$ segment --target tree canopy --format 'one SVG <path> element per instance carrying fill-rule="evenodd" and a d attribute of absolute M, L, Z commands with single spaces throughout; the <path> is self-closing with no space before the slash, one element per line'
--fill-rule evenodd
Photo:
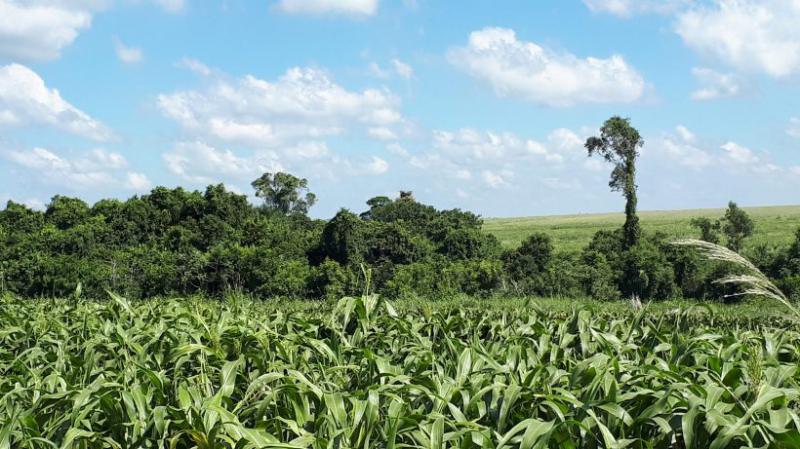
<path fill-rule="evenodd" d="M 585 144 L 589 156 L 599 155 L 614 165 L 610 176 L 609 187 L 614 191 L 621 191 L 626 200 L 625 210 L 626 218 L 624 226 L 624 242 L 628 248 L 635 246 L 639 240 L 641 232 L 637 211 L 636 161 L 639 154 L 639 150 L 644 144 L 643 140 L 637 130 L 631 126 L 629 119 L 613 116 L 606 121 L 601 128 L 599 136 L 588 137 Z"/>
<path fill-rule="evenodd" d="M 306 214 L 316 201 L 316 196 L 308 188 L 308 181 L 304 178 L 299 178 L 291 174 L 280 172 L 274 174 L 270 173 L 265 173 L 251 183 L 257 197 L 263 199 L 265 208 L 277 211 L 284 214 L 295 213 Z"/>

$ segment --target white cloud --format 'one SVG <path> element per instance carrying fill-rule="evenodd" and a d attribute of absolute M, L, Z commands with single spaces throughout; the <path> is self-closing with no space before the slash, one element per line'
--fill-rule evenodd
<path fill-rule="evenodd" d="M 596 158 L 590 158 L 585 161 L 583 165 L 585 169 L 595 172 L 599 172 L 605 170 L 606 166 L 604 162 Z"/>
<path fill-rule="evenodd" d="M 557 163 L 563 162 L 565 158 L 572 158 L 586 155 L 583 151 L 583 142 L 573 131 L 563 128 L 556 129 L 549 133 L 545 143 L 530 139 L 523 139 L 512 133 L 488 131 L 484 132 L 474 129 L 466 128 L 454 132 L 450 131 L 435 130 L 432 135 L 432 147 L 443 154 L 465 162 L 488 161 L 500 162 L 518 159 L 541 159 L 547 162 Z"/>
<path fill-rule="evenodd" d="M 542 184 L 549 189 L 554 190 L 580 190 L 582 186 L 579 180 L 575 179 L 566 179 L 555 177 L 549 177 L 541 179 Z"/>
<path fill-rule="evenodd" d="M 314 15 L 327 14 L 340 14 L 356 16 L 369 16 L 373 15 L 377 12 L 378 4 L 378 0 L 280 0 L 280 2 L 276 5 L 278 9 L 286 13 L 293 14 L 310 14 Z"/>
<path fill-rule="evenodd" d="M 136 191 L 146 191 L 150 188 L 152 184 L 146 175 L 142 173 L 134 172 L 127 172 L 127 179 L 125 185 L 128 189 Z"/>
<path fill-rule="evenodd" d="M 217 140 L 263 146 L 276 146 L 300 139 L 316 139 L 326 136 L 342 134 L 352 130 L 380 127 L 388 128 L 403 123 L 403 116 L 396 110 L 399 99 L 386 90 L 368 89 L 359 92 L 349 91 L 337 84 L 323 70 L 292 68 L 275 82 L 268 82 L 249 75 L 233 82 L 218 79 L 209 89 L 185 91 L 159 95 L 157 104 L 165 116 L 172 119 L 192 134 Z"/>
<path fill-rule="evenodd" d="M 686 127 L 682 125 L 677 125 L 675 129 L 678 134 L 683 141 L 690 143 L 695 142 L 696 138 L 695 134 Z"/>
<path fill-rule="evenodd" d="M 659 153 L 682 166 L 690 168 L 696 171 L 712 168 L 730 173 L 745 172 L 766 173 L 782 171 L 782 168 L 761 158 L 751 149 L 738 143 L 731 141 L 726 142 L 715 149 L 712 145 L 704 146 L 698 142 L 698 138 L 686 127 L 680 125 L 675 128 L 675 134 L 668 134 L 655 144 L 654 149 Z"/>
<path fill-rule="evenodd" d="M 724 151 L 726 159 L 736 164 L 754 164 L 760 161 L 758 157 L 748 148 L 733 142 L 728 142 L 719 147 Z"/>
<path fill-rule="evenodd" d="M 555 173 L 573 173 L 582 166 L 586 157 L 582 138 L 568 128 L 557 128 L 548 133 L 540 140 L 524 138 L 510 132 L 485 131 L 469 128 L 457 130 L 436 130 L 431 133 L 429 140 L 422 151 L 413 152 L 401 147 L 391 147 L 390 152 L 404 161 L 413 172 L 423 171 L 432 184 L 447 186 L 448 192 L 453 193 L 452 187 L 457 186 L 463 190 L 474 190 L 479 183 L 493 189 L 505 188 L 518 189 L 523 184 L 529 184 L 532 179 L 555 178 Z M 570 181 L 570 188 L 577 189 L 581 188 Z M 468 182 L 476 178 L 480 183 Z M 517 178 L 514 173 L 525 173 Z M 537 187 L 545 185 L 538 182 Z"/>
<path fill-rule="evenodd" d="M 46 204 L 42 201 L 36 198 L 28 198 L 30 199 L 23 200 L 22 203 L 29 208 L 34 210 L 41 211 L 46 211 Z"/>
<path fill-rule="evenodd" d="M 402 157 L 407 157 L 410 155 L 409 154 L 408 150 L 401 145 L 396 143 L 392 143 L 392 144 L 387 145 L 387 149 L 391 154 Z"/>
<path fill-rule="evenodd" d="M 800 165 L 796 166 L 794 166 L 790 168 L 790 172 L 796 175 L 800 176 Z"/>
<path fill-rule="evenodd" d="M 548 145 L 557 151 L 562 154 L 573 154 L 578 153 L 582 156 L 586 155 L 584 145 L 585 139 L 580 138 L 577 134 L 570 130 L 565 128 L 557 128 L 548 134 Z"/>
<path fill-rule="evenodd" d="M 800 139 L 800 118 L 796 117 L 792 117 L 789 121 L 789 124 L 785 132 L 790 136 L 794 138 Z"/>
<path fill-rule="evenodd" d="M 81 1 L 13 0 L 0 0 L 0 55 L 20 60 L 31 61 L 44 61 L 58 58 L 62 50 L 73 42 L 81 30 L 88 28 L 91 24 L 92 15 L 99 7 L 99 2 Z"/>
<path fill-rule="evenodd" d="M 105 141 L 114 138 L 113 133 L 104 125 L 78 109 L 62 98 L 58 90 L 47 87 L 42 79 L 33 70 L 18 64 L 11 64 L 0 68 L 0 124 L 22 125 L 29 124 L 42 124 L 98 141 Z"/>
<path fill-rule="evenodd" d="M 253 178 L 265 172 L 283 170 L 282 166 L 277 161 L 277 156 L 273 154 L 264 154 L 248 158 L 239 156 L 229 149 L 220 150 L 202 142 L 196 141 L 194 142 L 178 142 L 170 152 L 164 154 L 163 158 L 169 171 L 182 179 L 190 182 L 208 184 L 220 181 L 222 179 L 246 179 Z"/>
<path fill-rule="evenodd" d="M 569 53 L 559 53 L 543 48 L 535 43 L 518 40 L 513 30 L 504 28 L 485 28 L 471 33 L 468 46 L 451 50 L 448 57 L 451 62 L 474 77 L 490 84 L 498 95 L 520 97 L 534 102 L 551 106 L 567 106 L 583 103 L 629 103 L 641 99 L 645 90 L 645 83 L 641 75 L 618 54 L 605 59 L 592 57 L 580 58 Z"/>
<path fill-rule="evenodd" d="M 598 12 L 611 14 L 623 18 L 629 18 L 635 15 L 649 13 L 666 14 L 671 13 L 682 6 L 691 3 L 691 0 L 584 0 L 584 4 L 593 12 Z"/>
<path fill-rule="evenodd" d="M 715 163 L 714 158 L 711 153 L 698 147 L 693 143 L 695 139 L 693 134 L 684 128 L 678 128 L 678 136 L 669 136 L 663 139 L 661 146 L 666 155 L 671 159 L 678 162 L 681 165 L 695 170 L 699 170 Z M 680 129 L 686 130 L 683 134 Z M 686 138 L 691 134 L 691 138 Z"/>
<path fill-rule="evenodd" d="M 409 79 L 413 77 L 414 73 L 413 68 L 408 64 L 401 61 L 397 59 L 392 59 L 392 64 L 397 75 L 405 79 Z"/>
<path fill-rule="evenodd" d="M 498 173 L 488 170 L 484 170 L 481 174 L 484 183 L 490 187 L 495 189 L 503 187 L 508 187 L 509 185 L 505 178 L 502 174 Z"/>
<path fill-rule="evenodd" d="M 308 141 L 274 150 L 258 150 L 244 156 L 230 149 L 220 149 L 200 141 L 176 143 L 170 151 L 163 154 L 162 157 L 169 172 L 187 182 L 198 184 L 208 184 L 220 182 L 232 185 L 253 179 L 265 172 L 288 171 L 315 178 L 338 179 L 342 176 L 379 175 L 387 172 L 390 166 L 387 161 L 377 156 L 372 156 L 365 160 L 345 158 L 332 152 L 324 142 Z"/>
<path fill-rule="evenodd" d="M 143 54 L 140 48 L 133 47 L 129 47 L 122 43 L 116 36 L 113 40 L 116 54 L 119 60 L 124 63 L 128 64 L 132 64 L 140 62 L 143 60 Z"/>
<path fill-rule="evenodd" d="M 212 74 L 212 69 L 205 64 L 195 59 L 191 58 L 183 58 L 175 64 L 177 67 L 184 68 L 198 75 L 204 76 L 208 76 Z"/>
<path fill-rule="evenodd" d="M 395 76 L 405 79 L 411 79 L 414 74 L 413 68 L 408 64 L 396 58 L 389 61 L 389 67 L 385 68 L 376 62 L 370 62 L 368 66 L 368 71 L 370 75 L 376 78 L 387 80 Z"/>
<path fill-rule="evenodd" d="M 687 45 L 698 52 L 711 56 L 741 70 L 760 71 L 777 78 L 786 77 L 800 72 L 800 29 L 797 25 L 800 21 L 800 2 L 795 0 L 716 0 L 712 6 L 706 5 L 692 8 L 678 16 L 676 31 Z"/>
<path fill-rule="evenodd" d="M 290 147 L 284 151 L 287 154 L 289 158 L 312 159 L 319 159 L 327 156 L 331 154 L 330 150 L 325 142 L 308 141 L 306 142 L 301 142 L 294 146 Z"/>
<path fill-rule="evenodd" d="M 100 187 L 108 187 L 121 184 L 119 170 L 128 166 L 127 162 L 122 155 L 101 149 L 97 149 L 76 158 L 68 158 L 45 148 L 37 147 L 31 150 L 9 151 L 5 152 L 5 157 L 24 169 L 30 170 L 32 175 L 37 179 L 41 179 L 48 183 L 77 190 Z"/>
<path fill-rule="evenodd" d="M 708 68 L 701 68 L 697 67 L 692 69 L 692 73 L 697 81 L 701 84 L 700 88 L 691 93 L 691 98 L 700 101 L 735 96 L 741 94 L 743 89 L 740 77 L 732 73 L 720 73 Z"/>
<path fill-rule="evenodd" d="M 368 173 L 377 175 L 386 173 L 389 169 L 389 163 L 383 159 L 376 156 L 372 156 L 371 162 L 368 163 L 366 168 Z"/>
<path fill-rule="evenodd" d="M 372 137 L 381 140 L 396 140 L 397 136 L 395 132 L 388 128 L 384 127 L 373 127 L 368 129 L 368 134 Z"/>

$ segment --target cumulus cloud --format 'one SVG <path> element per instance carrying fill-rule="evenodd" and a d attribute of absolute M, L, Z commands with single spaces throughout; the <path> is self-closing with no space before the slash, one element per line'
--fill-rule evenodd
<path fill-rule="evenodd" d="M 125 187 L 131 190 L 138 191 L 146 191 L 150 189 L 152 185 L 149 179 L 145 174 L 136 172 L 127 172 L 126 178 Z"/>
<path fill-rule="evenodd" d="M 684 126 L 678 125 L 673 133 L 666 134 L 655 146 L 656 151 L 682 166 L 687 167 L 696 171 L 707 169 L 725 170 L 727 172 L 751 172 L 760 173 L 781 171 L 782 168 L 764 159 L 751 149 L 736 142 L 728 141 L 716 147 L 700 143 L 694 133 L 689 130 Z"/>
<path fill-rule="evenodd" d="M 397 140 L 397 134 L 389 128 L 383 127 L 373 127 L 368 129 L 368 134 L 372 137 L 379 140 Z"/>
<path fill-rule="evenodd" d="M 253 179 L 265 172 L 288 171 L 318 179 L 321 178 L 335 180 L 343 176 L 366 175 L 380 175 L 389 171 L 389 162 L 377 156 L 368 156 L 361 158 L 347 158 L 332 152 L 324 142 L 312 141 L 300 142 L 294 145 L 272 149 L 261 149 L 244 154 L 227 148 L 221 149 L 201 141 L 177 142 L 172 149 L 161 156 L 169 172 L 185 181 L 196 184 L 208 184 L 222 182 L 233 185 Z"/>
<path fill-rule="evenodd" d="M 701 101 L 727 97 L 732 97 L 741 94 L 743 90 L 741 78 L 737 75 L 732 73 L 721 73 L 708 68 L 701 68 L 697 67 L 692 69 L 692 74 L 701 86 L 691 94 L 691 98 L 695 100 Z"/>
<path fill-rule="evenodd" d="M 77 108 L 62 98 L 58 90 L 47 87 L 43 79 L 30 69 L 22 65 L 16 64 L 0 67 L 0 125 L 15 125 L 20 126 L 28 124 L 46 125 L 81 136 L 98 141 L 105 141 L 113 138 L 113 133 L 104 125 Z"/>
<path fill-rule="evenodd" d="M 495 161 L 505 161 L 526 158 L 532 158 L 555 163 L 562 162 L 564 158 L 574 156 L 581 153 L 583 141 L 573 132 L 564 128 L 556 129 L 549 133 L 544 143 L 531 139 L 523 139 L 512 133 L 506 132 L 482 131 L 468 128 L 455 131 L 435 130 L 432 134 L 432 148 L 441 153 L 466 162 Z"/>
<path fill-rule="evenodd" d="M 635 15 L 648 13 L 665 14 L 672 13 L 681 7 L 691 3 L 691 0 L 584 0 L 584 4 L 593 12 L 606 13 L 625 18 L 629 18 Z"/>
<path fill-rule="evenodd" d="M 676 31 L 688 46 L 702 54 L 708 55 L 739 69 L 762 72 L 777 78 L 786 77 L 800 72 L 800 29 L 797 25 L 800 21 L 800 2 L 793 0 L 717 0 L 711 5 L 696 6 L 678 15 Z"/>
<path fill-rule="evenodd" d="M 76 157 L 68 157 L 42 147 L 37 147 L 30 150 L 8 151 L 2 154 L 9 160 L 21 168 L 27 170 L 37 179 L 41 179 L 48 183 L 75 190 L 84 190 L 89 188 L 123 186 L 137 190 L 141 190 L 147 178 L 140 174 L 132 172 L 126 174 L 121 171 L 128 167 L 128 162 L 121 154 L 101 149 L 96 149 Z"/>
<path fill-rule="evenodd" d="M 264 172 L 280 171 L 284 168 L 278 163 L 276 153 L 264 153 L 251 157 L 241 157 L 229 149 L 218 149 L 200 141 L 193 142 L 178 142 L 171 151 L 162 155 L 168 170 L 173 174 L 184 180 L 195 183 L 203 183 L 208 184 L 231 178 L 247 179 L 254 178 Z"/>
<path fill-rule="evenodd" d="M 330 14 L 339 14 L 357 16 L 372 16 L 377 12 L 378 6 L 378 0 L 280 0 L 276 5 L 278 9 L 286 13 L 293 14 L 309 14 L 313 15 Z"/>
<path fill-rule="evenodd" d="M 511 171 L 506 171 L 503 173 L 499 173 L 489 170 L 485 170 L 481 172 L 481 177 L 484 183 L 488 186 L 495 189 L 510 186 L 506 179 L 514 175 Z"/>
<path fill-rule="evenodd" d="M 113 40 L 115 51 L 118 58 L 121 62 L 128 64 L 132 64 L 140 62 L 143 60 L 143 54 L 140 48 L 133 47 L 127 46 L 115 37 Z"/>
<path fill-rule="evenodd" d="M 629 103 L 641 99 L 645 90 L 645 83 L 641 75 L 619 55 L 602 58 L 591 57 L 581 58 L 566 52 L 557 52 L 541 47 L 535 43 L 518 40 L 514 30 L 503 28 L 485 28 L 471 33 L 466 47 L 451 49 L 447 58 L 456 66 L 478 79 L 491 85 L 498 95 L 518 97 L 549 106 L 568 106 L 584 103 Z"/>
<path fill-rule="evenodd" d="M 727 142 L 720 147 L 723 151 L 726 159 L 735 164 L 739 164 L 746 165 L 758 163 L 760 160 L 751 149 L 738 144 L 734 142 Z"/>
<path fill-rule="evenodd" d="M 491 189 L 518 188 L 518 183 L 528 183 L 531 176 L 550 176 L 554 173 L 565 172 L 563 185 L 575 186 L 568 178 L 574 173 L 575 164 L 580 167 L 586 155 L 583 149 L 583 139 L 567 128 L 557 128 L 548 133 L 541 139 L 524 138 L 510 132 L 482 131 L 470 127 L 457 130 L 433 130 L 423 150 L 414 152 L 395 144 L 389 146 L 390 152 L 416 171 L 423 171 L 434 180 L 447 180 L 463 190 L 475 186 L 474 180 Z M 515 173 L 525 171 L 526 177 L 515 177 Z"/>
<path fill-rule="evenodd" d="M 0 0 L 0 55 L 15 59 L 27 61 L 44 61 L 58 58 L 62 50 L 73 42 L 80 32 L 90 26 L 93 14 L 99 7 L 99 2 L 81 1 L 15 0 Z"/>
<path fill-rule="evenodd" d="M 385 160 L 381 158 L 376 156 L 372 156 L 370 162 L 366 164 L 366 171 L 372 174 L 382 174 L 386 173 L 389 169 L 389 163 Z"/>
<path fill-rule="evenodd" d="M 693 144 L 682 139 L 675 139 L 668 137 L 662 143 L 664 149 L 669 157 L 682 165 L 695 170 L 699 170 L 714 164 L 714 159 L 709 152 L 699 148 Z"/>
<path fill-rule="evenodd" d="M 217 80 L 208 89 L 183 91 L 158 96 L 158 106 L 164 115 L 173 120 L 190 133 L 227 142 L 235 142 L 263 146 L 276 146 L 300 139 L 317 139 L 322 137 L 342 134 L 348 131 L 382 127 L 387 129 L 402 124 L 403 119 L 397 108 L 400 100 L 387 90 L 367 89 L 360 92 L 348 90 L 334 82 L 325 71 L 309 68 L 292 68 L 276 81 L 270 82 L 248 75 L 236 81 Z"/>

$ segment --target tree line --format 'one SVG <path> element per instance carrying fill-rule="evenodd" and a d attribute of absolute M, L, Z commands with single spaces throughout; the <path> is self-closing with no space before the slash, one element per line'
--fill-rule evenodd
<path fill-rule="evenodd" d="M 148 194 L 123 200 L 105 199 L 90 205 L 77 198 L 54 196 L 43 212 L 10 201 L 0 213 L 0 288 L 3 293 L 30 297 L 71 295 L 80 283 L 85 296 L 102 297 L 107 289 L 133 297 L 145 297 L 201 294 L 217 296 L 236 291 L 261 297 L 324 298 L 360 293 L 364 286 L 362 267 L 370 267 L 372 288 L 388 297 L 438 297 L 458 294 L 495 295 L 587 296 L 602 299 L 637 297 L 645 299 L 726 297 L 729 288 L 712 283 L 730 268 L 705 262 L 691 252 L 671 244 L 666 235 L 642 231 L 636 212 L 636 163 L 643 140 L 627 119 L 612 116 L 586 144 L 587 154 L 600 156 L 612 164 L 609 186 L 624 195 L 626 219 L 621 229 L 597 232 L 587 246 L 578 252 L 557 251 L 548 235 L 533 233 L 516 249 L 503 249 L 495 237 L 482 231 L 482 219 L 474 213 L 457 209 L 441 210 L 418 202 L 411 192 L 401 192 L 397 198 L 378 196 L 368 200 L 364 210 L 357 213 L 342 209 L 331 220 L 312 220 L 307 213 L 317 200 L 305 180 L 287 173 L 266 173 L 251 183 L 260 204 L 251 204 L 246 196 L 226 190 L 223 185 L 209 185 L 203 192 L 157 187 Z M 800 296 L 800 229 L 795 242 L 787 248 L 757 248 L 747 255 L 789 293 Z M 703 217 L 692 221 L 702 238 L 740 251 L 755 227 L 745 212 L 731 202 L 725 216 L 715 221 Z"/>

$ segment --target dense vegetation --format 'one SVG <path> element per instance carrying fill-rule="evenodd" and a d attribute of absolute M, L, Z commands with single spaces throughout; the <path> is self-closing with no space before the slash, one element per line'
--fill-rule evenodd
<path fill-rule="evenodd" d="M 787 319 L 749 312 L 721 315 L 700 309 L 635 312 L 607 306 L 593 310 L 513 301 L 496 308 L 479 301 L 388 304 L 373 296 L 320 303 L 267 303 L 242 300 L 216 301 L 153 300 L 130 303 L 118 297 L 113 301 L 0 299 L 0 448 L 124 448 L 128 447 L 221 448 L 530 448 L 796 448 L 800 443 L 799 395 L 800 335 Z"/>
<path fill-rule="evenodd" d="M 146 297 L 195 294 L 220 295 L 233 290 L 261 297 L 334 297 L 361 292 L 361 265 L 372 267 L 376 291 L 390 297 L 440 297 L 459 293 L 589 297 L 612 300 L 635 292 L 643 298 L 718 298 L 727 291 L 711 282 L 723 269 L 704 262 L 688 251 L 671 246 L 667 234 L 643 232 L 637 245 L 625 249 L 622 229 L 597 231 L 586 247 L 576 251 L 559 251 L 546 233 L 532 233 L 516 248 L 502 248 L 494 236 L 483 231 L 480 217 L 461 210 L 441 210 L 419 203 L 406 191 L 397 200 L 379 196 L 368 201 L 368 209 L 359 215 L 343 210 L 329 221 L 313 220 L 306 215 L 309 197 L 281 193 L 280 184 L 260 196 L 284 198 L 284 203 L 250 204 L 245 196 L 226 191 L 222 185 L 209 186 L 204 192 L 157 188 L 149 194 L 122 201 L 105 199 L 90 206 L 80 200 L 56 195 L 43 213 L 12 202 L 0 213 L 0 289 L 23 297 L 69 296 L 80 282 L 85 296 L 104 297 L 107 289 L 132 297 Z M 800 233 L 788 247 L 750 247 L 744 252 L 791 294 L 797 294 L 800 275 Z M 723 216 L 720 222 L 711 222 L 713 240 L 728 242 L 724 228 L 738 233 Z M 736 246 L 748 236 L 734 234 Z M 744 212 L 736 207 L 734 218 Z"/>
<path fill-rule="evenodd" d="M 713 284 L 713 280 L 729 273 L 729 268 L 707 263 L 685 249 L 672 245 L 667 235 L 643 231 L 637 212 L 636 164 L 643 141 L 628 119 L 612 116 L 600 130 L 600 135 L 586 140 L 587 155 L 599 155 L 612 164 L 609 187 L 625 197 L 625 221 L 621 228 L 597 231 L 585 247 L 572 251 L 557 251 L 547 233 L 530 233 L 517 248 L 503 248 L 493 235 L 482 230 L 482 218 L 462 210 L 438 210 L 415 200 L 411 192 L 402 192 L 396 200 L 381 195 L 367 201 L 368 209 L 358 215 L 343 209 L 329 221 L 312 220 L 306 215 L 316 200 L 306 181 L 286 173 L 266 173 L 251 183 L 261 204 L 253 206 L 245 196 L 227 191 L 223 185 L 208 186 L 204 192 L 158 187 L 148 194 L 124 200 L 102 200 L 90 206 L 78 198 L 55 196 L 42 213 L 11 202 L 0 213 L 0 290 L 24 297 L 66 296 L 80 286 L 85 296 L 102 297 L 107 289 L 131 297 L 146 297 L 199 294 L 219 296 L 232 291 L 262 297 L 335 298 L 362 291 L 361 269 L 370 267 L 375 291 L 391 298 L 415 296 L 432 298 L 456 294 L 486 295 L 490 294 L 649 299 L 727 297 L 732 288 Z M 791 296 L 800 294 L 800 230 L 789 247 L 755 247 L 747 255 Z M 692 222 L 702 238 L 741 251 L 756 227 L 747 213 L 732 202 L 721 219 L 698 217 Z"/>
<path fill-rule="evenodd" d="M 457 293 L 483 294 L 490 293 L 585 296 L 607 299 L 619 297 L 624 289 L 624 264 L 631 260 L 647 277 L 640 281 L 643 297 L 716 297 L 720 292 L 709 282 L 715 268 L 689 253 L 672 247 L 666 235 L 645 232 L 643 245 L 634 253 L 622 251 L 620 231 L 599 231 L 584 249 L 570 252 L 558 251 L 545 233 L 533 233 L 518 248 L 503 249 L 492 235 L 481 231 L 482 219 L 470 213 L 457 210 L 440 211 L 415 201 L 408 195 L 394 200 L 383 197 L 371 199 L 368 210 L 358 215 L 343 210 L 328 222 L 313 220 L 301 213 L 286 214 L 249 204 L 245 197 L 227 191 L 221 186 L 210 186 L 203 192 L 158 188 L 149 194 L 124 201 L 104 200 L 90 206 L 75 198 L 55 197 L 43 213 L 10 202 L 0 214 L 0 280 L 4 291 L 27 297 L 69 295 L 80 281 L 86 296 L 101 297 L 106 288 L 133 297 L 223 293 L 234 289 L 259 296 L 335 297 L 360 291 L 360 263 L 374 267 L 376 290 L 390 296 L 439 296 Z M 755 247 L 745 251 L 759 266 L 792 290 L 800 273 L 800 240 L 785 248 Z"/>

